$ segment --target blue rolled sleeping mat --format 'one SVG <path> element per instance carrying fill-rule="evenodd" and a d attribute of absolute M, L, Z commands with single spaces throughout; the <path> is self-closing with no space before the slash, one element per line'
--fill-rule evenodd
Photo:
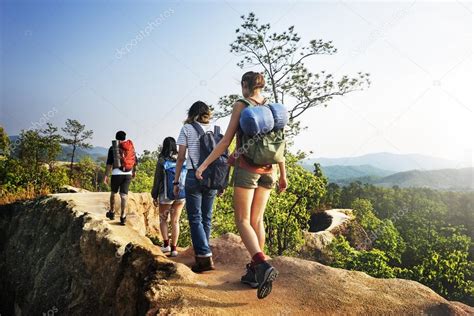
<path fill-rule="evenodd" d="M 243 132 L 247 135 L 253 136 L 259 134 L 265 134 L 273 130 L 274 126 L 274 120 L 272 112 L 268 106 L 249 106 L 242 111 L 240 117 L 240 125 Z"/>
<path fill-rule="evenodd" d="M 277 103 L 261 106 L 251 106 L 246 108 L 241 112 L 240 119 L 240 126 L 243 132 L 247 135 L 253 136 L 259 134 L 266 134 L 273 130 L 283 129 L 288 122 L 288 111 L 284 105 Z"/>
<path fill-rule="evenodd" d="M 282 129 L 288 124 L 289 118 L 288 112 L 286 108 L 283 104 L 277 103 L 273 103 L 269 105 L 269 107 L 272 112 L 274 120 L 274 130 L 278 130 Z"/>

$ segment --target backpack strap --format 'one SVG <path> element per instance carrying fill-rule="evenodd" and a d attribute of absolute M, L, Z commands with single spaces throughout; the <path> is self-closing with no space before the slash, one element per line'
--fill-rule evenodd
<path fill-rule="evenodd" d="M 197 122 L 193 122 L 191 123 L 190 123 L 197 132 L 198 132 L 199 136 L 200 137 L 205 134 L 204 130 L 203 129 L 199 123 Z"/>
<path fill-rule="evenodd" d="M 241 98 L 236 101 L 238 101 L 243 103 L 247 106 L 246 107 L 250 106 L 254 106 L 253 105 L 250 101 L 245 98 Z"/>
<path fill-rule="evenodd" d="M 220 126 L 215 125 L 214 128 L 214 135 L 220 135 L 221 133 L 221 131 Z"/>
<path fill-rule="evenodd" d="M 199 136 L 200 137 L 204 135 L 205 133 L 203 129 L 200 124 L 194 121 L 195 122 L 191 122 L 190 124 L 197 132 Z M 195 165 L 193 160 L 190 154 L 189 156 L 193 169 L 196 170 L 197 170 L 196 165 Z"/>
<path fill-rule="evenodd" d="M 262 102 L 260 103 L 257 102 L 253 99 L 241 98 L 236 101 L 239 101 L 243 103 L 247 106 L 255 106 L 250 100 L 251 100 L 257 104 L 255 105 L 263 105 L 267 103 L 267 98 L 264 98 Z"/>

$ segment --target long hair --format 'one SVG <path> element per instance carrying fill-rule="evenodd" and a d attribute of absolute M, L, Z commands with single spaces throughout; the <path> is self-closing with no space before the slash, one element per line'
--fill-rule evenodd
<path fill-rule="evenodd" d="M 212 114 L 210 107 L 205 103 L 201 101 L 196 101 L 196 102 L 192 104 L 188 111 L 188 116 L 186 120 L 185 119 L 185 123 L 189 124 L 195 121 L 206 124 L 210 121 Z"/>
<path fill-rule="evenodd" d="M 265 80 L 263 75 L 262 74 L 257 72 L 250 71 L 245 73 L 242 77 L 241 82 L 242 86 L 244 86 L 245 85 L 252 94 L 254 90 L 264 88 L 265 84 Z"/>
<path fill-rule="evenodd" d="M 162 148 L 160 153 L 160 157 L 167 158 L 171 157 L 177 154 L 178 152 L 177 148 L 176 141 L 173 137 L 166 137 L 163 142 Z"/>

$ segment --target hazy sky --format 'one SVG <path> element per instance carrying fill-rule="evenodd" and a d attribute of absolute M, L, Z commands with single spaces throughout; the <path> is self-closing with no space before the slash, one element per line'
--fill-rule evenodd
<path fill-rule="evenodd" d="M 308 127 L 296 140 L 295 148 L 314 152 L 313 156 L 339 157 L 383 151 L 398 153 L 419 153 L 472 162 L 474 126 L 472 47 L 472 5 L 468 2 L 435 2 L 413 1 L 400 2 L 306 1 L 279 2 L 197 1 L 171 2 L 159 1 L 1 1 L 1 107 L 0 111 L 1 123 L 10 135 L 46 120 L 61 126 L 67 118 L 77 119 L 95 131 L 92 144 L 107 147 L 118 129 L 124 129 L 140 150 L 153 149 L 167 136 L 177 136 L 187 109 L 197 99 L 214 105 L 220 96 L 241 91 L 238 81 L 243 71 L 235 65 L 240 59 L 229 52 L 229 45 L 235 38 L 235 30 L 240 24 L 239 15 L 254 11 L 262 22 L 270 22 L 278 32 L 293 24 L 303 42 L 320 38 L 333 41 L 338 50 L 337 55 L 316 57 L 308 61 L 309 68 L 316 72 L 323 70 L 341 75 L 362 71 L 371 73 L 372 85 L 369 89 L 336 99 L 326 108 L 318 108 L 308 111 L 303 120 Z M 151 21 L 156 23 L 154 28 L 147 27 Z"/>

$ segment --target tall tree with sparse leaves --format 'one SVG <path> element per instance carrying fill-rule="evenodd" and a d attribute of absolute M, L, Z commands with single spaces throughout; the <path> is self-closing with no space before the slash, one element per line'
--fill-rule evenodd
<path fill-rule="evenodd" d="M 360 72 L 354 77 L 344 75 L 338 79 L 323 70 L 317 73 L 311 72 L 304 63 L 308 58 L 319 55 L 334 55 L 337 51 L 331 41 L 312 40 L 305 46 L 300 43 L 301 37 L 294 31 L 294 26 L 290 26 L 287 30 L 280 33 L 272 32 L 270 24 L 261 24 L 253 12 L 242 16 L 243 24 L 236 30 L 237 38 L 231 45 L 231 52 L 243 57 L 237 65 L 241 68 L 255 68 L 263 70 L 267 82 L 266 91 L 270 96 L 271 101 L 283 103 L 289 107 L 289 136 L 296 136 L 302 128 L 300 118 L 308 109 L 318 106 L 326 106 L 336 96 L 341 96 L 351 92 L 364 89 L 370 85 L 369 74 Z M 218 103 L 219 107 L 215 114 L 216 117 L 225 117 L 231 113 L 233 104 L 241 96 L 232 94 L 220 98 Z"/>
<path fill-rule="evenodd" d="M 67 119 L 65 126 L 62 130 L 66 135 L 62 139 L 62 143 L 69 145 L 72 147 L 71 159 L 70 164 L 70 176 L 72 176 L 74 159 L 77 148 L 81 148 L 86 149 L 92 148 L 91 144 L 86 141 L 92 139 L 93 131 L 91 130 L 85 130 L 85 126 L 78 121 L 77 120 Z"/>
<path fill-rule="evenodd" d="M 39 130 L 39 133 L 42 138 L 45 154 L 45 160 L 48 165 L 52 170 L 57 157 L 61 151 L 61 147 L 60 143 L 61 141 L 61 137 L 58 133 L 58 128 L 51 123 L 48 122 L 45 128 Z"/>

